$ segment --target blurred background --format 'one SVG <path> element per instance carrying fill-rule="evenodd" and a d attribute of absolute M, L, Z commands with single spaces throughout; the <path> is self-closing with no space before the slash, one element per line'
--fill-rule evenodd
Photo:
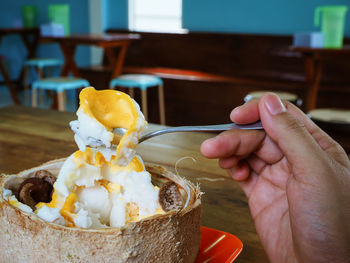
<path fill-rule="evenodd" d="M 350 53 L 347 48 L 350 34 L 349 1 L 341 0 L 313 0 L 303 1 L 269 0 L 265 1 L 227 0 L 214 1 L 208 0 L 72 0 L 68 1 L 40 0 L 18 0 L 16 1 L 2 1 L 0 11 L 0 28 L 37 28 L 43 32 L 43 26 L 63 23 L 65 37 L 81 34 L 138 34 L 139 38 L 131 41 L 126 53 L 121 73 L 148 74 L 160 77 L 164 83 L 164 97 L 166 124 L 171 125 L 202 124 L 228 122 L 230 110 L 244 102 L 244 98 L 251 92 L 271 90 L 290 93 L 296 97 L 291 98 L 306 112 L 316 108 L 350 108 L 350 67 L 349 63 Z M 108 88 L 111 80 L 111 68 L 108 64 L 105 49 L 84 43 L 76 44 L 76 49 L 73 57 L 79 69 L 79 76 L 87 80 L 98 89 Z M 28 52 L 20 34 L 7 34 L 1 36 L 0 53 L 2 62 L 7 71 L 22 104 L 30 106 L 31 100 L 24 100 L 23 78 L 19 81 Z M 343 7 L 340 29 L 333 29 L 341 32 L 341 45 L 336 47 L 324 46 L 325 35 L 319 35 L 321 39 L 313 41 L 317 33 L 325 32 L 325 20 L 328 11 L 320 10 L 320 25 L 315 27 L 315 12 L 317 7 Z M 45 40 L 40 36 L 35 51 L 35 58 L 55 58 L 65 62 L 65 58 L 58 42 Z M 160 122 L 157 89 L 149 89 L 147 94 L 149 122 Z M 10 105 L 14 103 L 2 77 L 0 75 L 0 106 Z M 76 90 L 68 90 L 65 110 L 75 111 L 77 107 Z M 48 11 L 53 4 L 67 7 L 66 11 L 60 11 L 54 16 Z M 48 94 L 44 94 L 44 101 L 39 107 L 52 107 L 53 99 Z M 320 49 L 332 49 L 330 53 L 322 54 L 312 51 L 306 52 L 303 48 Z M 62 64 L 49 70 L 52 76 L 60 76 L 62 68 Z M 316 100 L 310 97 L 309 87 L 317 86 Z M 30 70 L 29 84 L 38 79 L 35 70 Z M 26 17 L 25 6 L 32 6 L 32 17 Z M 135 89 L 135 98 L 141 105 L 141 93 Z M 295 38 L 298 33 L 304 34 L 298 43 Z M 118 55 L 118 47 L 113 52 Z"/>

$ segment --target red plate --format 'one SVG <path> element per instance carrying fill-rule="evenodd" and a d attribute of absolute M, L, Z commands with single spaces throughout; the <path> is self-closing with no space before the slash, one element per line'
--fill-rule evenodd
<path fill-rule="evenodd" d="M 238 256 L 241 252 L 243 248 L 243 244 L 238 238 L 231 234 L 221 231 L 201 226 L 201 242 L 200 251 L 196 263 L 230 263 L 234 261 Z"/>

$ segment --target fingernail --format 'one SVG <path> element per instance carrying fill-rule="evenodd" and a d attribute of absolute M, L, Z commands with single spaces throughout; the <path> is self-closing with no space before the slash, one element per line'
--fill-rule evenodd
<path fill-rule="evenodd" d="M 284 105 L 278 96 L 274 94 L 273 94 L 266 96 L 266 100 L 265 103 L 266 107 L 270 113 L 270 114 L 275 115 L 276 115 L 282 112 L 286 112 L 286 109 Z"/>

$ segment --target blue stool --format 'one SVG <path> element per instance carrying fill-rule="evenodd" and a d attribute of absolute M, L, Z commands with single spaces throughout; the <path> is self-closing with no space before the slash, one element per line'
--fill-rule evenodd
<path fill-rule="evenodd" d="M 148 88 L 157 86 L 158 88 L 159 109 L 160 115 L 160 123 L 165 126 L 165 111 L 164 96 L 163 83 L 162 79 L 158 77 L 153 75 L 137 74 L 124 74 L 126 75 L 121 75 L 113 79 L 110 83 L 110 88 L 113 89 L 117 86 L 120 87 L 128 88 L 130 97 L 134 98 L 134 88 L 138 88 L 141 89 L 142 104 L 141 109 L 147 121 L 148 118 L 147 95 L 147 90 Z"/>
<path fill-rule="evenodd" d="M 44 68 L 47 67 L 60 66 L 63 64 L 61 60 L 52 58 L 36 58 L 32 59 L 29 59 L 24 62 L 24 78 L 25 98 L 25 102 L 27 102 L 29 98 L 28 94 L 29 86 L 29 67 L 33 67 L 37 70 L 39 79 L 43 79 L 44 77 Z M 40 102 L 43 103 L 43 95 L 41 92 L 40 97 Z"/>
<path fill-rule="evenodd" d="M 33 93 L 32 94 L 32 105 L 33 107 L 37 107 L 37 89 L 48 90 L 53 90 L 57 92 L 58 98 L 58 110 L 60 111 L 64 111 L 65 109 L 65 90 L 77 89 L 90 86 L 89 82 L 87 80 L 78 78 L 64 77 L 58 77 L 54 78 L 47 78 L 40 80 L 34 82 L 32 86 Z"/>

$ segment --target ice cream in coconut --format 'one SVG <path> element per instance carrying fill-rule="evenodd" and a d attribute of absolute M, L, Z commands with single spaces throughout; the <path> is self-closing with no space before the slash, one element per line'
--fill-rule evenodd
<path fill-rule="evenodd" d="M 160 208 L 158 201 L 158 194 L 159 188 L 152 184 L 150 174 L 146 171 L 140 156 L 135 156 L 129 164 L 124 167 L 113 164 L 114 155 L 109 163 L 100 152 L 88 147 L 83 152 L 79 150 L 70 156 L 65 162 L 54 185 L 54 190 L 51 202 L 47 204 L 42 202 L 36 205 L 36 212 L 38 216 L 47 221 L 54 222 L 63 223 L 67 226 L 75 226 L 83 228 L 97 228 L 109 226 L 114 227 L 120 227 L 131 221 L 136 221 L 148 216 L 164 212 Z"/>
<path fill-rule="evenodd" d="M 147 123 L 136 102 L 127 95 L 121 92 L 113 90 L 96 91 L 93 87 L 83 89 L 80 95 L 80 106 L 77 112 L 78 120 L 71 123 L 72 128 L 76 132 L 75 139 L 79 149 L 66 160 L 59 173 L 55 183 L 51 202 L 47 203 L 41 202 L 36 205 L 34 211 L 39 217 L 47 221 L 65 225 L 83 228 L 119 227 L 131 222 L 159 213 L 164 213 L 158 201 L 159 187 L 152 185 L 150 173 L 146 171 L 141 157 L 135 154 L 135 148 L 138 142 L 138 138 L 145 127 Z M 117 145 L 113 145 L 115 137 L 113 132 L 114 128 L 124 128 L 126 132 Z"/>
<path fill-rule="evenodd" d="M 145 165 L 135 151 L 139 136 L 147 124 L 136 102 L 126 94 L 113 90 L 97 91 L 93 88 L 84 88 L 80 94 L 80 106 L 77 112 L 78 120 L 71 122 L 79 150 L 63 160 L 55 160 L 15 175 L 0 175 L 0 244 L 7 244 L 6 247 L 0 246 L 0 258 L 16 262 L 23 262 L 29 259 L 33 262 L 194 262 L 199 249 L 200 229 L 200 192 L 198 188 L 184 179 L 167 171 L 163 167 Z M 121 138 L 114 135 L 114 128 L 122 128 L 127 131 Z M 164 248 L 168 253 L 163 252 L 160 247 Z"/>

